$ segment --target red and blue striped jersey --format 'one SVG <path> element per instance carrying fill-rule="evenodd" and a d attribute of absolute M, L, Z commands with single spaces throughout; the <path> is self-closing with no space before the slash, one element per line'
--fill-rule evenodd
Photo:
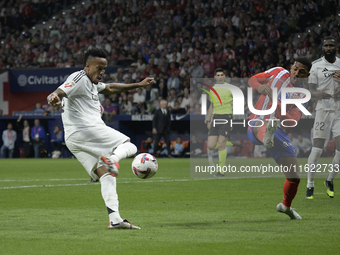
<path fill-rule="evenodd" d="M 276 67 L 255 75 L 250 78 L 248 82 L 249 86 L 256 90 L 262 85 L 264 84 L 272 88 L 277 88 L 278 99 L 277 104 L 277 108 L 272 114 L 268 115 L 257 115 L 252 113 L 249 117 L 249 119 L 261 119 L 265 120 L 269 119 L 274 116 L 282 121 L 285 120 L 292 119 L 298 122 L 302 116 L 302 112 L 295 106 L 297 105 L 290 104 L 286 106 L 286 115 L 281 115 L 281 94 L 282 88 L 293 87 L 290 81 L 290 75 L 289 71 L 281 67 Z M 254 108 L 258 110 L 266 110 L 271 108 L 272 103 L 267 95 L 261 94 Z M 306 95 L 303 93 L 286 93 L 285 97 L 286 99 L 299 98 L 304 98 Z M 285 125 L 293 125 L 296 124 L 292 121 L 285 121 Z M 300 85 L 303 89 L 304 84 Z M 307 103 L 302 106 L 306 107 Z"/>

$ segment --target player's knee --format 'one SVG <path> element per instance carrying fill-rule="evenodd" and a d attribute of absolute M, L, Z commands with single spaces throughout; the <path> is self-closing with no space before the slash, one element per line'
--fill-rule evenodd
<path fill-rule="evenodd" d="M 313 146 L 311 152 L 310 156 L 318 158 L 320 157 L 323 151 L 323 149 L 314 147 Z"/>
<path fill-rule="evenodd" d="M 132 156 L 137 153 L 137 148 L 134 144 L 130 142 L 127 142 L 123 144 L 124 146 L 127 151 L 128 157 Z"/>
<path fill-rule="evenodd" d="M 215 145 L 211 144 L 209 144 L 207 145 L 208 149 L 213 150 L 215 150 L 216 144 Z"/>
<path fill-rule="evenodd" d="M 214 150 L 215 147 L 209 146 L 208 147 L 209 150 Z"/>

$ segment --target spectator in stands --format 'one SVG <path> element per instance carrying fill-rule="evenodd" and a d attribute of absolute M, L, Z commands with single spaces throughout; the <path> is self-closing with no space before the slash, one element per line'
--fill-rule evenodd
<path fill-rule="evenodd" d="M 13 130 L 13 125 L 12 123 L 8 123 L 7 128 L 7 130 L 4 130 L 2 134 L 3 146 L 2 144 L 1 151 L 1 157 L 4 158 L 13 158 L 13 153 L 15 145 L 15 143 L 17 138 L 17 134 L 15 130 Z"/>
<path fill-rule="evenodd" d="M 214 73 L 215 67 L 215 65 L 213 61 L 211 61 L 211 57 L 210 54 L 205 54 L 203 57 L 202 63 L 202 67 L 204 71 L 204 74 L 208 75 L 208 77 L 212 77 Z"/>
<path fill-rule="evenodd" d="M 171 105 L 173 107 L 175 102 L 177 101 L 178 94 L 176 90 L 173 88 L 171 90 L 170 88 L 169 95 L 170 97 L 171 95 L 171 100 L 173 101 L 169 102 L 171 101 L 168 101 L 168 105 Z"/>
<path fill-rule="evenodd" d="M 180 78 L 184 78 L 186 75 L 190 74 L 189 70 L 190 66 L 189 62 L 184 62 L 183 66 L 184 67 L 180 68 L 180 72 L 179 74 Z"/>
<path fill-rule="evenodd" d="M 182 138 L 183 137 L 179 136 L 175 139 L 177 140 L 171 145 L 171 155 L 175 157 L 181 157 L 183 156 L 184 148 L 185 150 L 185 145 L 183 141 L 182 142 Z"/>
<path fill-rule="evenodd" d="M 25 158 L 29 158 L 31 155 L 31 145 L 30 132 L 30 128 L 28 120 L 24 120 L 22 124 L 21 125 L 22 115 L 20 115 L 17 121 L 18 126 L 18 130 L 22 131 L 22 138 L 24 149 L 24 154 Z"/>
<path fill-rule="evenodd" d="M 322 20 L 320 35 L 311 29 L 313 40 L 309 42 L 310 53 L 314 50 L 312 59 L 317 59 L 320 52 L 315 51 L 325 33 L 337 33 L 335 1 L 325 1 L 323 6 L 317 4 L 317 1 L 301 1 L 287 5 L 261 2 L 255 4 L 248 0 L 239 5 L 232 1 L 223 6 L 216 2 L 200 5 L 202 12 L 194 6 L 191 1 L 184 1 L 179 12 L 176 3 L 166 5 L 167 1 L 157 2 L 157 7 L 152 6 L 152 1 L 140 2 L 123 1 L 100 8 L 101 3 L 93 3 L 88 9 L 83 6 L 70 14 L 65 20 L 61 14 L 57 16 L 50 28 L 36 29 L 33 36 L 28 28 L 22 29 L 23 19 L 31 25 L 36 21 L 50 17 L 63 5 L 56 1 L 32 1 L 37 3 L 32 6 L 30 2 L 22 2 L 19 7 L 17 1 L 3 1 L 6 6 L 0 27 L 0 36 L 3 40 L 0 49 L 3 65 L 0 59 L 0 69 L 19 68 L 58 67 L 58 68 L 82 65 L 80 59 L 85 48 L 102 45 L 110 56 L 109 61 L 111 65 L 136 63 L 137 70 L 142 75 L 149 64 L 159 80 L 164 79 L 163 84 L 169 78 L 159 74 L 157 69 L 166 68 L 159 73 L 166 73 L 169 63 L 173 62 L 175 66 L 182 61 L 179 72 L 180 88 L 184 82 L 183 78 L 189 74 L 188 78 L 202 78 L 205 72 L 202 64 L 205 54 L 210 51 L 213 56 L 215 67 L 228 67 L 230 72 L 233 66 L 239 66 L 241 58 L 245 58 L 247 65 L 251 60 L 251 54 L 245 54 L 248 49 L 250 53 L 259 52 L 262 60 L 268 45 L 272 47 L 286 41 L 295 44 L 293 32 L 298 31 L 302 33 L 321 19 L 327 16 L 328 20 Z M 140 18 L 141 13 L 146 8 L 152 17 L 167 17 L 163 19 L 144 20 Z M 258 61 L 255 66 L 249 66 L 251 74 L 261 72 Z M 124 69 L 119 67 L 121 74 L 115 76 L 115 82 L 124 82 L 123 75 Z M 274 51 L 274 58 L 265 64 L 264 68 L 277 63 L 277 58 Z M 286 57 L 288 63 L 297 53 L 287 51 Z M 159 93 L 164 98 L 168 97 L 167 86 L 163 86 L 164 90 Z M 287 40 L 286 35 L 287 25 L 293 41 Z M 242 72 L 233 71 L 234 77 L 239 77 Z M 132 15 L 125 14 L 123 10 L 131 10 Z M 64 1 L 64 6 L 69 5 L 73 1 Z M 266 23 L 270 24 L 271 29 L 267 30 Z M 56 51 L 59 58 L 54 59 Z M 285 45 L 282 52 L 289 48 Z"/>
<path fill-rule="evenodd" d="M 154 154 L 154 142 L 151 136 L 150 136 L 145 140 L 143 145 L 144 149 L 147 153 Z"/>
<path fill-rule="evenodd" d="M 154 113 L 154 115 L 152 125 L 153 127 L 152 132 L 155 136 L 154 143 L 154 149 L 156 153 L 158 150 L 158 144 L 161 138 L 164 137 L 168 153 L 170 153 L 170 142 L 171 122 L 171 118 L 170 113 L 168 107 L 167 108 L 168 102 L 165 100 L 161 100 L 160 105 L 160 109 L 157 109 Z M 170 154 L 168 154 L 168 157 L 170 157 Z"/>
<path fill-rule="evenodd" d="M 31 130 L 31 138 L 33 146 L 34 152 L 34 157 L 36 158 L 40 158 L 40 148 L 42 147 L 45 137 L 45 131 L 44 127 L 40 125 L 40 121 L 39 119 L 35 119 L 33 128 Z"/>
<path fill-rule="evenodd" d="M 64 133 L 60 126 L 56 125 L 55 124 L 54 130 L 52 136 L 51 142 L 52 148 L 52 158 L 59 158 L 61 154 L 62 143 L 64 142 Z"/>
<path fill-rule="evenodd" d="M 295 32 L 297 28 L 298 22 L 299 24 L 299 18 L 300 20 L 299 14 L 297 14 L 296 10 L 296 6 L 293 2 L 290 6 L 289 14 L 288 14 L 287 18 L 287 22 L 289 26 L 291 32 Z"/>
<path fill-rule="evenodd" d="M 192 78 L 203 78 L 204 74 L 204 70 L 202 66 L 200 64 L 199 58 L 195 58 L 194 65 L 193 65 L 189 68 L 189 72 L 190 72 Z"/>
<path fill-rule="evenodd" d="M 226 62 L 229 68 L 231 68 L 236 65 L 236 61 L 235 63 L 236 58 L 235 53 L 231 46 L 231 45 L 228 44 L 225 51 L 224 52 L 223 58 Z"/>
<path fill-rule="evenodd" d="M 104 101 L 104 103 L 103 107 L 104 111 L 102 117 L 105 123 L 112 123 L 113 119 L 113 115 L 115 115 L 117 114 L 117 110 L 112 104 L 110 98 L 106 98 Z"/>
<path fill-rule="evenodd" d="M 159 79 L 158 82 L 159 80 L 158 85 L 159 83 L 158 87 L 159 85 L 158 90 L 158 96 L 160 96 L 164 99 L 166 99 L 166 98 L 168 94 L 167 83 L 166 85 L 165 79 L 161 78 L 163 79 Z"/>
<path fill-rule="evenodd" d="M 171 108 L 171 114 L 186 114 L 187 112 L 188 111 L 184 108 L 180 107 L 180 102 L 179 102 L 182 98 L 183 97 L 178 97 L 179 101 L 178 99 L 174 104 L 174 107 Z"/>
<path fill-rule="evenodd" d="M 144 112 L 145 108 L 145 96 L 144 96 L 142 88 L 138 88 L 136 93 L 133 94 L 133 103 L 132 114 L 140 114 Z"/>
<path fill-rule="evenodd" d="M 202 142 L 198 141 L 197 137 L 194 133 L 192 136 L 191 134 L 191 139 L 188 148 L 190 157 L 201 157 L 203 152 L 203 146 Z"/>
<path fill-rule="evenodd" d="M 168 91 L 172 89 L 175 89 L 176 93 L 180 92 L 179 91 L 180 85 L 180 81 L 178 77 L 178 71 L 174 70 L 176 71 L 173 71 L 167 81 L 167 87 Z"/>
<path fill-rule="evenodd" d="M 128 96 L 124 93 L 122 93 L 120 102 L 119 104 L 120 114 L 125 115 L 131 115 L 133 106 L 132 105 L 131 101 L 128 100 Z"/>
<path fill-rule="evenodd" d="M 170 77 L 172 73 L 176 71 L 178 74 L 178 69 L 175 62 L 170 62 L 170 66 L 168 70 L 167 69 L 167 73 Z"/>
<path fill-rule="evenodd" d="M 188 89 L 187 87 L 183 89 L 183 93 L 184 93 L 180 107 L 181 108 L 187 109 L 186 110 L 190 108 L 190 100 L 189 87 Z"/>
<path fill-rule="evenodd" d="M 304 158 L 308 157 L 311 151 L 312 145 L 312 144 L 309 138 L 303 137 L 300 133 L 297 138 L 297 145 L 299 149 L 299 157 Z"/>
<path fill-rule="evenodd" d="M 146 105 L 146 109 L 144 113 L 145 114 L 152 115 L 154 111 L 153 104 L 150 102 L 149 101 Z"/>
<path fill-rule="evenodd" d="M 44 113 L 45 111 L 42 107 L 41 103 L 39 102 L 37 102 L 34 110 L 33 111 L 37 113 Z"/>

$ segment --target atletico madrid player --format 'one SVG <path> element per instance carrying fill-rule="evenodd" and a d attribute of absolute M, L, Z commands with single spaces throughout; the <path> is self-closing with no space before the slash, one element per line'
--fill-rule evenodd
<path fill-rule="evenodd" d="M 297 172 L 298 167 L 297 156 L 286 132 L 280 123 L 285 120 L 290 127 L 289 122 L 297 122 L 300 120 L 302 113 L 295 105 L 287 105 L 286 110 L 286 115 L 282 115 L 281 110 L 281 97 L 288 99 L 295 98 L 303 98 L 307 95 L 303 93 L 290 93 L 282 94 L 280 89 L 288 87 L 299 87 L 304 88 L 306 79 L 309 75 L 311 67 L 311 62 L 308 58 L 300 57 L 295 59 L 294 63 L 291 67 L 290 72 L 282 67 L 276 67 L 255 75 L 250 78 L 248 83 L 252 88 L 256 90 L 261 94 L 255 106 L 256 110 L 266 110 L 271 109 L 273 100 L 277 100 L 277 108 L 271 115 L 261 115 L 251 114 L 249 118 L 251 120 L 251 126 L 248 127 L 248 137 L 253 144 L 260 145 L 264 145 L 279 165 L 288 166 L 284 169 L 290 169 L 290 171 L 284 173 L 286 178 L 283 188 L 283 201 L 277 205 L 277 211 L 287 214 L 292 219 L 301 219 L 300 215 L 291 208 L 292 201 L 296 195 L 300 181 L 300 178 Z M 276 88 L 278 92 L 277 99 L 272 97 L 272 88 Z"/>

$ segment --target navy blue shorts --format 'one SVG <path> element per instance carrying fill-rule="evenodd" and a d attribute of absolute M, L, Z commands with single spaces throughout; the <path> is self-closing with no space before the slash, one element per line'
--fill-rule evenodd
<path fill-rule="evenodd" d="M 285 132 L 281 129 L 279 128 L 275 131 L 274 136 L 274 147 L 269 149 L 267 149 L 273 157 L 277 163 L 278 158 L 283 156 L 288 157 L 288 156 L 297 157 L 297 156 L 286 132 Z M 247 132 L 249 140 L 254 144 L 257 145 L 263 145 L 263 143 L 257 139 L 253 133 L 253 128 L 254 127 L 250 126 L 248 128 L 248 132 Z M 251 125 L 254 125 L 257 120 L 252 122 L 251 121 Z"/>

